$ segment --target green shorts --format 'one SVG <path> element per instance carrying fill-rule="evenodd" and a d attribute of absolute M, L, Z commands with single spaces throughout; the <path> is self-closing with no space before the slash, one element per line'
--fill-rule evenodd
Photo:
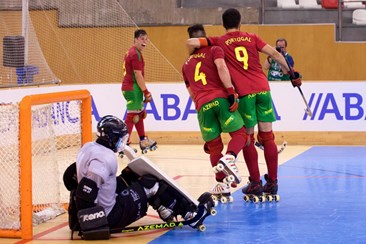
<path fill-rule="evenodd" d="M 270 91 L 261 92 L 247 95 L 241 98 L 240 99 L 238 110 L 242 117 L 246 127 L 249 128 L 254 127 L 258 121 L 265 122 L 272 122 L 276 121 L 275 114 L 273 108 L 271 95 Z"/>
<path fill-rule="evenodd" d="M 197 115 L 199 123 L 201 134 L 204 141 L 207 142 L 212 140 L 219 136 L 220 136 L 221 132 L 233 132 L 238 130 L 243 127 L 244 123 L 238 111 L 232 112 L 229 111 L 229 103 L 227 99 L 223 98 L 216 98 L 205 104 L 199 110 Z"/>
<path fill-rule="evenodd" d="M 127 106 L 127 110 L 130 111 L 141 111 L 144 107 L 143 97 L 143 93 L 137 83 L 134 83 L 134 88 L 133 90 L 129 90 L 123 91 L 122 92 L 123 95 L 126 100 Z"/>

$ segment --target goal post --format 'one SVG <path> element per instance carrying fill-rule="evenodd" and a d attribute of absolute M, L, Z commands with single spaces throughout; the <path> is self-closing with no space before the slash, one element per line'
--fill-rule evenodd
<path fill-rule="evenodd" d="M 51 195 L 60 188 L 64 188 L 59 179 L 55 184 L 58 186 L 53 187 L 47 183 L 45 178 L 61 178 L 62 170 L 76 159 L 76 155 L 78 150 L 83 144 L 92 140 L 91 101 L 90 91 L 84 90 L 69 91 L 31 95 L 24 97 L 18 105 L 19 116 L 19 176 L 18 182 L 19 186 L 18 190 L 19 194 L 19 211 L 15 210 L 10 207 L 2 206 L 2 213 L 0 216 L 0 224 L 6 224 L 16 218 L 11 216 L 15 211 L 20 213 L 18 220 L 20 225 L 8 223 L 9 227 L 5 225 L 0 227 L 0 237 L 7 237 L 27 239 L 32 239 L 33 231 L 34 213 L 45 209 L 53 204 L 57 204 L 61 205 L 65 203 L 65 198 L 60 197 L 60 193 L 56 194 L 56 197 L 36 200 L 37 195 Z M 73 119 L 73 124 L 80 128 L 73 128 L 55 120 L 59 117 L 57 111 L 61 111 L 61 107 L 60 103 L 65 103 L 64 108 L 68 108 L 67 116 Z M 6 195 L 1 187 L 0 194 L 5 206 L 12 200 L 6 200 Z M 41 190 L 39 186 L 35 187 L 35 181 L 41 180 L 41 184 L 47 184 L 46 190 Z M 8 167 L 15 167 L 17 164 L 16 159 L 10 165 L 9 160 L 0 163 L 4 164 L 9 164 Z M 67 157 L 58 158 L 59 151 L 67 154 Z M 61 160 L 64 165 L 62 169 L 57 171 Z M 7 132 L 11 129 L 2 129 L 0 132 Z M 36 161 L 40 161 L 39 166 L 35 166 Z M 56 161 L 55 165 L 50 161 Z M 9 213 L 3 213 L 9 209 Z M 11 118 L 9 124 L 13 121 Z M 60 127 L 55 129 L 51 127 Z"/>

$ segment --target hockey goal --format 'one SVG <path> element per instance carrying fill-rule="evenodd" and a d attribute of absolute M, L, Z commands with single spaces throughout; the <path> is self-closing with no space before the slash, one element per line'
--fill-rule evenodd
<path fill-rule="evenodd" d="M 64 204 L 68 202 L 69 195 L 62 182 L 63 173 L 67 166 L 75 161 L 78 150 L 82 144 L 92 140 L 91 117 L 91 97 L 88 90 L 78 90 L 25 96 L 19 104 L 0 104 L 0 134 L 2 139 L 0 143 L 0 237 L 13 237 L 25 239 L 32 239 L 33 233 L 32 225 L 43 222 L 65 211 Z"/>

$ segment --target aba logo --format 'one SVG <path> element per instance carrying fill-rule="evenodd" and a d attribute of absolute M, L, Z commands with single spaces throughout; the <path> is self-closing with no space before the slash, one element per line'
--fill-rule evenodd
<path fill-rule="evenodd" d="M 344 93 L 339 96 L 332 93 L 312 93 L 309 100 L 309 105 L 313 112 L 312 116 L 310 118 L 305 112 L 303 119 L 306 120 L 323 120 L 328 117 L 334 118 L 337 120 L 345 120 L 349 121 L 362 120 L 366 120 L 365 112 L 366 104 L 364 104 L 364 100 L 361 94 L 357 93 Z"/>

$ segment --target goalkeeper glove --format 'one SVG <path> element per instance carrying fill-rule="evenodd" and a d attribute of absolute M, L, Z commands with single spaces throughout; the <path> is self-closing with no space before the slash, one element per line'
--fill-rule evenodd
<path fill-rule="evenodd" d="M 227 98 L 229 102 L 229 111 L 232 112 L 236 111 L 238 108 L 239 102 L 238 95 L 235 91 L 233 87 L 231 87 L 226 89 L 228 93 L 228 97 Z"/>
<path fill-rule="evenodd" d="M 145 98 L 144 103 L 147 103 L 152 101 L 152 96 L 150 92 L 146 89 L 143 91 L 144 95 Z"/>
<path fill-rule="evenodd" d="M 291 84 L 292 82 L 293 87 L 300 87 L 302 85 L 302 81 L 300 77 L 300 73 L 295 71 L 292 68 L 292 73 L 290 70 L 288 74 L 290 76 Z"/>

